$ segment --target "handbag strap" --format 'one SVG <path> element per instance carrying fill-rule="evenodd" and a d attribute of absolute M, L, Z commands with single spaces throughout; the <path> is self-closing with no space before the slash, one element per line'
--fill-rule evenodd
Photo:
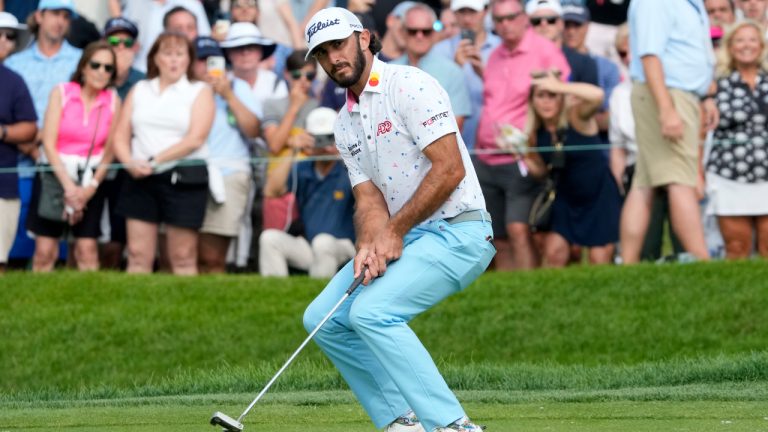
<path fill-rule="evenodd" d="M 91 142 L 85 163 L 84 170 L 88 168 L 90 160 L 92 156 L 99 125 L 102 112 L 103 104 L 98 106 L 97 119 L 95 124 Z M 82 186 L 81 182 L 83 181 L 82 175 L 78 172 L 78 178 L 79 176 L 78 182 Z"/>

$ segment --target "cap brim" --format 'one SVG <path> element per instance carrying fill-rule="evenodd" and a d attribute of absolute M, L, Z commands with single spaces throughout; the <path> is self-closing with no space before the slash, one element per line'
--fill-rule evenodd
<path fill-rule="evenodd" d="M 75 19 L 79 17 L 78 13 L 76 12 L 74 8 L 68 7 L 51 7 L 49 8 L 38 9 L 41 10 L 65 10 L 69 12 L 71 16 L 71 18 Z"/>
<path fill-rule="evenodd" d="M 326 39 L 319 39 L 313 43 L 311 47 L 310 46 L 307 53 L 305 56 L 305 60 L 308 60 L 313 54 L 316 48 L 324 43 L 335 40 L 343 40 L 347 38 L 352 35 L 355 31 L 354 29 L 350 28 L 348 33 L 345 35 L 340 34 L 336 34 Z"/>

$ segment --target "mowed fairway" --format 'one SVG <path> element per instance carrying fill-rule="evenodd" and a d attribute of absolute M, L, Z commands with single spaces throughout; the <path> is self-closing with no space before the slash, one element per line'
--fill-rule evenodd
<path fill-rule="evenodd" d="M 472 418 L 488 426 L 488 432 L 553 431 L 768 431 L 768 265 L 758 262 L 591 268 L 484 275 L 477 283 L 412 322 Z M 236 418 L 306 335 L 300 322 L 304 307 L 322 287 L 324 282 L 303 278 L 283 280 L 246 276 L 179 278 L 161 275 L 138 277 L 109 273 L 82 274 L 62 272 L 49 275 L 9 274 L 0 278 L 0 431 L 212 431 L 208 417 L 218 409 Z M 245 421 L 247 431 L 375 431 L 341 379 L 315 347 L 310 346 Z"/>

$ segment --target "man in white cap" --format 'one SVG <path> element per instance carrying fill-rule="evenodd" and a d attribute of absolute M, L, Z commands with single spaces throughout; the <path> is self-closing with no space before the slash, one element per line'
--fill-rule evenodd
<path fill-rule="evenodd" d="M 336 144 L 347 167 L 355 199 L 356 257 L 341 269 L 304 313 L 304 326 L 312 330 L 342 296 L 354 278 L 364 272 L 364 282 L 317 334 L 315 340 L 336 366 L 376 426 L 391 432 L 448 431 L 481 432 L 482 428 L 472 423 L 440 374 L 431 357 L 407 323 L 448 296 L 461 291 L 486 269 L 494 254 L 491 223 L 469 155 L 459 133 L 448 95 L 431 76 L 414 67 L 384 64 L 374 56 L 380 48 L 378 41 L 349 10 L 328 7 L 313 15 L 304 33 L 309 51 L 334 81 L 347 89 L 347 104 L 340 110 L 335 129 Z"/>

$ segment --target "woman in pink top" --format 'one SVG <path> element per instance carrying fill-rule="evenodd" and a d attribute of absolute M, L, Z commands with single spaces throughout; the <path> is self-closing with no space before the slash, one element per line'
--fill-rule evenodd
<path fill-rule="evenodd" d="M 105 197 L 98 187 L 106 174 L 107 168 L 112 159 L 111 143 L 114 130 L 113 118 L 117 115 L 120 104 L 119 98 L 111 87 L 116 76 L 114 52 L 106 42 L 94 42 L 86 47 L 70 82 L 62 84 L 53 89 L 45 116 L 42 139 L 45 156 L 64 190 L 65 211 L 60 220 L 45 219 L 38 214 L 41 187 L 38 175 L 36 179 L 26 225 L 27 229 L 36 235 L 36 244 L 33 265 L 33 271 L 51 271 L 58 257 L 59 240 L 68 229 L 75 237 L 74 256 L 79 270 L 97 270 L 99 266 L 97 247 L 97 239 L 100 234 L 100 220 Z"/>

